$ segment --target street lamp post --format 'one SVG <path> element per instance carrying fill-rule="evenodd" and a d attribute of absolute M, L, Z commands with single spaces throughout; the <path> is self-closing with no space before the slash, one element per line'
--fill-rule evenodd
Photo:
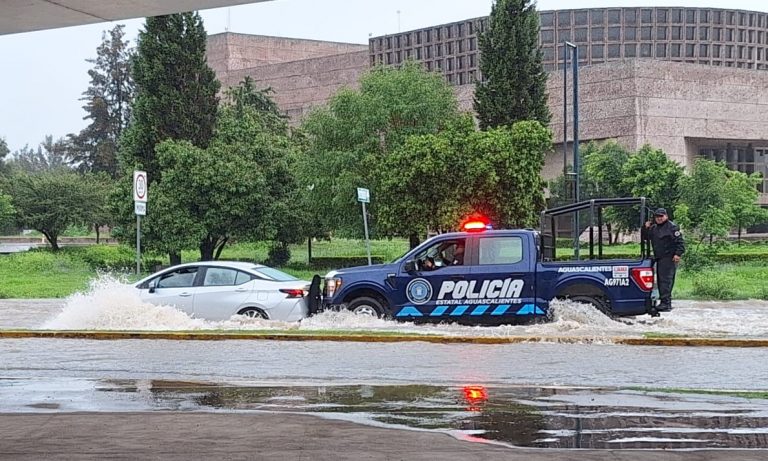
<path fill-rule="evenodd" d="M 580 170 L 579 147 L 579 111 L 578 88 L 578 63 L 579 59 L 578 46 L 565 40 L 563 50 L 563 112 L 564 116 L 563 125 L 564 178 L 567 178 L 567 112 L 567 66 L 570 49 L 571 56 L 573 79 L 573 170 L 572 174 L 574 181 L 574 204 L 580 201 Z M 575 213 L 574 220 L 574 255 L 577 260 L 579 259 L 579 225 L 578 212 Z"/>

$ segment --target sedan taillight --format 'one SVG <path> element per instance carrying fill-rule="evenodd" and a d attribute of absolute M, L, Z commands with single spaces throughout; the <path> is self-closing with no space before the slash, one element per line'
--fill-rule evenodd
<path fill-rule="evenodd" d="M 288 299 L 289 298 L 301 298 L 305 296 L 305 291 L 302 289 L 295 288 L 297 289 L 289 288 L 282 288 L 284 289 L 279 289 L 279 291 L 286 294 Z"/>
<path fill-rule="evenodd" d="M 654 274 L 653 269 L 649 268 L 633 268 L 631 271 L 632 280 L 633 279 L 642 291 L 651 291 L 653 288 L 654 278 Z"/>

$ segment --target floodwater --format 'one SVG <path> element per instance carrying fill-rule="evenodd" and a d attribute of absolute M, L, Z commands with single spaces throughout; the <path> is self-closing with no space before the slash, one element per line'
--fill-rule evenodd
<path fill-rule="evenodd" d="M 641 317 L 614 321 L 588 307 L 572 303 L 557 304 L 553 323 L 524 326 L 474 327 L 451 325 L 416 325 L 355 316 L 349 313 L 326 313 L 294 324 L 236 317 L 221 323 L 195 319 L 170 307 L 142 303 L 131 288 L 107 277 L 95 281 L 90 290 L 63 300 L 0 300 L 0 329 L 157 330 L 370 330 L 462 336 L 563 336 L 586 339 L 583 343 L 534 342 L 492 345 L 469 344 L 236 341 L 29 339 L 0 339 L 0 412 L 101 411 L 235 411 L 304 412 L 380 426 L 442 431 L 467 440 L 484 440 L 529 447 L 622 448 L 768 448 L 768 399 L 706 394 L 699 390 L 734 391 L 765 391 L 768 387 L 768 348 L 728 348 L 627 346 L 611 344 L 611 337 L 659 334 L 737 338 L 768 338 L 768 303 L 764 301 L 718 302 L 677 302 L 675 310 L 659 318 Z M 661 389 L 697 389 L 697 394 L 658 393 Z"/>
<path fill-rule="evenodd" d="M 469 441 L 489 441 L 522 447 L 612 449 L 641 448 L 672 449 L 734 448 L 768 448 L 768 400 L 722 395 L 666 393 L 600 388 L 518 387 L 493 387 L 474 385 L 451 387 L 427 385 L 267 386 L 226 386 L 209 383 L 154 380 L 0 380 L 0 413 L 98 411 L 171 411 L 304 413 L 376 426 L 443 432 Z"/>
<path fill-rule="evenodd" d="M 174 330 L 373 330 L 456 336 L 518 336 L 523 335 L 580 337 L 609 341 L 612 336 L 640 337 L 647 334 L 729 338 L 768 338 L 768 301 L 757 300 L 725 302 L 676 301 L 674 310 L 657 318 L 643 316 L 612 320 L 588 306 L 569 302 L 554 303 L 554 321 L 546 324 L 488 327 L 474 327 L 455 325 L 417 325 L 357 316 L 347 312 L 328 312 L 297 323 L 274 322 L 235 316 L 228 321 L 214 322 L 194 318 L 169 306 L 155 306 L 142 302 L 131 287 L 109 277 L 103 277 L 94 281 L 88 291 L 76 294 L 64 300 L 0 300 L 0 329 L 127 330 L 165 331 Z"/>

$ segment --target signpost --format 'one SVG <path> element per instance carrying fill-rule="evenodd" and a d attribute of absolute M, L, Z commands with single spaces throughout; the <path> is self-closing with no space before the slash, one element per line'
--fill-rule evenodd
<path fill-rule="evenodd" d="M 134 171 L 133 176 L 133 190 L 134 208 L 137 220 L 136 237 L 136 274 L 139 274 L 141 269 L 141 260 L 140 239 L 141 233 L 140 229 L 141 223 L 141 216 L 146 216 L 147 194 L 148 188 L 147 175 L 145 171 Z"/>
<path fill-rule="evenodd" d="M 363 188 L 357 188 L 357 197 L 358 201 L 362 203 L 362 211 L 363 215 L 364 227 L 366 246 L 367 253 L 368 265 L 372 265 L 370 246 L 368 228 L 367 222 L 366 203 L 370 203 L 370 193 L 369 189 Z"/>

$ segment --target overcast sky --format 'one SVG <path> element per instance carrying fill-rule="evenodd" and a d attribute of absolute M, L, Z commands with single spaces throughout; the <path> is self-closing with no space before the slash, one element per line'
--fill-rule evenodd
<path fill-rule="evenodd" d="M 80 98 L 88 83 L 87 71 L 92 67 L 84 60 L 95 57 L 95 50 L 100 43 L 102 32 L 119 23 L 125 24 L 128 37 L 134 42 L 144 19 L 19 34 L 0 36 L 0 135 L 5 138 L 12 152 L 25 145 L 36 146 L 48 133 L 58 138 L 80 130 L 86 126 Z M 232 32 L 358 43 L 365 44 L 370 34 L 375 36 L 488 15 L 494 0 L 275 0 L 270 2 L 203 11 L 202 15 L 208 33 Z M 538 9 L 581 8 L 615 6 L 698 6 L 768 11 L 766 0 L 677 0 L 673 1 L 623 0 L 539 0 Z"/>

